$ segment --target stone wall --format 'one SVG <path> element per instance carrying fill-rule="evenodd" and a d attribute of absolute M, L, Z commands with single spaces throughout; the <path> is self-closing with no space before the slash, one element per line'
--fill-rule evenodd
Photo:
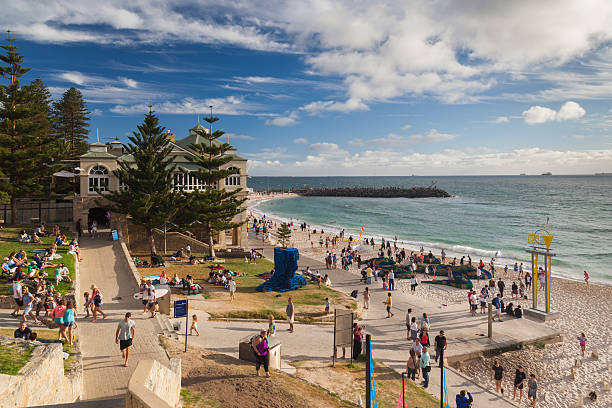
<path fill-rule="evenodd" d="M 170 367 L 165 367 L 156 360 L 143 360 L 139 361 L 137 366 L 129 381 L 126 399 L 126 408 L 172 408 L 179 407 L 180 403 L 181 377 L 181 359 L 170 359 Z"/>
<path fill-rule="evenodd" d="M 176 231 L 168 231 L 165 236 L 167 255 L 174 253 L 180 248 L 184 248 L 189 244 L 193 254 L 203 254 L 208 252 L 208 245 L 198 240 Z M 126 229 L 128 234 L 124 234 L 124 238 L 131 252 L 136 252 L 150 254 L 150 249 L 149 239 L 146 235 L 144 227 L 130 223 L 127 224 L 127 229 L 123 222 L 122 229 L 125 233 Z M 164 232 L 159 229 L 154 229 L 154 236 L 156 248 L 158 254 L 164 254 Z"/>
<path fill-rule="evenodd" d="M 61 343 L 32 343 L 19 339 L 14 339 L 7 337 L 0 337 L 0 343 L 6 344 L 11 343 L 21 343 L 25 346 L 34 345 L 33 355 L 29 362 L 22 368 L 16 376 L 0 374 L 0 407 L 25 407 L 67 403 L 75 402 L 80 396 L 82 388 L 82 370 L 76 369 L 65 376 Z"/>

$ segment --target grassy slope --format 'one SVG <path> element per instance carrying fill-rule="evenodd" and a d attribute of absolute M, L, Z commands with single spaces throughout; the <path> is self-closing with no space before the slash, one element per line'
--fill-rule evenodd
<path fill-rule="evenodd" d="M 6 257 L 12 252 L 24 249 L 29 259 L 33 258 L 34 254 L 31 250 L 37 248 L 48 248 L 54 241 L 55 237 L 41 237 L 42 244 L 21 243 L 17 241 L 17 236 L 20 230 L 24 228 L 5 228 L 0 231 L 0 255 L 2 258 Z M 74 265 L 76 260 L 74 256 L 67 254 L 67 246 L 60 246 L 57 250 L 58 254 L 62 255 L 62 258 L 52 261 L 58 263 L 65 263 L 69 270 L 71 279 L 75 279 Z M 5 278 L 0 278 L 0 295 L 8 295 L 8 285 L 10 282 Z M 66 282 L 61 282 L 56 289 L 62 294 L 69 292 L 72 285 Z M 46 268 L 46 271 L 50 276 L 46 278 L 49 282 L 55 283 L 53 276 L 53 268 Z M 31 229 L 25 228 L 28 232 L 32 233 Z"/>
<path fill-rule="evenodd" d="M 265 281 L 255 275 L 271 271 L 274 267 L 273 263 L 265 259 L 258 260 L 257 264 L 245 264 L 242 260 L 228 259 L 223 266 L 232 271 L 246 273 L 245 277 L 236 277 L 237 289 L 235 302 L 229 304 L 229 292 L 222 287 L 209 284 L 204 282 L 208 278 L 209 270 L 208 265 L 188 265 L 184 262 L 166 262 L 167 268 L 140 269 L 141 275 L 154 274 L 159 274 L 163 269 L 170 278 L 176 273 L 182 278 L 188 274 L 192 275 L 196 281 L 202 285 L 204 298 L 207 300 L 205 310 L 215 317 L 254 318 L 266 318 L 268 314 L 274 314 L 277 319 L 284 319 L 288 295 L 291 295 L 296 306 L 296 320 L 308 321 L 314 317 L 324 315 L 325 298 L 330 298 L 331 308 L 345 308 L 356 309 L 356 302 L 347 295 L 324 286 L 320 287 L 310 282 L 305 286 L 297 290 L 285 293 L 275 292 L 257 292 L 255 288 Z"/>
<path fill-rule="evenodd" d="M 33 347 L 24 348 L 15 344 L 11 345 L 0 345 L 0 374 L 17 375 L 20 369 L 26 365 L 32 356 L 32 351 Z"/>
<path fill-rule="evenodd" d="M 75 338 L 75 345 L 65 344 L 63 346 L 63 350 L 70 354 L 70 357 L 64 361 L 64 372 L 67 373 L 71 369 L 72 365 L 76 362 L 76 358 L 73 356 L 77 349 L 78 338 Z M 34 327 L 33 331 L 37 333 L 38 340 L 42 340 L 55 341 L 58 339 L 58 331 L 56 330 L 41 329 Z M 14 329 L 8 329 L 0 328 L 0 336 L 14 337 L 13 336 Z"/>

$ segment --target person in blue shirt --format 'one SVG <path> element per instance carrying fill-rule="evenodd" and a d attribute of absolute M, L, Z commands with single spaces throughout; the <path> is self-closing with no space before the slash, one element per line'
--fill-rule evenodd
<path fill-rule="evenodd" d="M 456 395 L 456 402 L 457 408 L 470 408 L 473 401 L 473 399 L 471 395 L 468 391 L 464 390 L 461 390 L 459 394 Z"/>
<path fill-rule="evenodd" d="M 423 347 L 421 356 L 419 360 L 419 365 L 422 373 L 423 381 L 424 379 L 423 386 L 425 388 L 427 388 L 429 383 L 429 373 L 431 369 L 430 364 L 430 358 L 427 347 Z"/>

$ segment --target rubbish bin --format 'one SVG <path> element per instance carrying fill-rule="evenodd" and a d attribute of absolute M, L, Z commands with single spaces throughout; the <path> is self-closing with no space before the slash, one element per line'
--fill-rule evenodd
<path fill-rule="evenodd" d="M 259 334 L 254 334 L 241 339 L 239 343 L 239 359 L 255 363 L 257 361 L 255 353 L 252 347 L 252 342 Z M 281 370 L 281 354 L 282 344 L 279 339 L 272 337 L 268 337 L 270 360 L 269 367 L 272 369 Z"/>

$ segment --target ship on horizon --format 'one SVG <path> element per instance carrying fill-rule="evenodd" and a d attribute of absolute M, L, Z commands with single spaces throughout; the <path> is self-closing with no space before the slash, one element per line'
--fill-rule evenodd
<path fill-rule="evenodd" d="M 541 174 L 543 176 L 552 176 L 552 173 L 550 172 L 546 172 Z"/>
<path fill-rule="evenodd" d="M 612 176 L 612 173 L 600 172 L 602 173 L 596 173 L 593 175 L 598 176 Z"/>

